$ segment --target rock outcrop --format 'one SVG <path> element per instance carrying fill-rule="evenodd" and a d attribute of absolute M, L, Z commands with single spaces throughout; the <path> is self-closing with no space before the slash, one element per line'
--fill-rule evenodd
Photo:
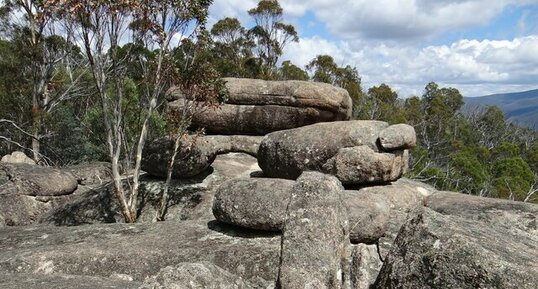
<path fill-rule="evenodd" d="M 513 226 L 506 226 L 505 221 L 498 224 L 484 222 L 480 220 L 454 215 L 444 215 L 427 208 L 420 208 L 402 228 L 380 272 L 374 288 L 535 288 L 538 283 L 538 267 L 536 263 L 538 256 L 538 235 L 536 231 L 536 208 L 526 211 L 497 210 L 499 220 L 505 212 L 534 220 L 534 227 L 523 230 Z M 479 208 L 489 210 L 491 203 Z M 460 204 L 465 207 L 465 199 Z"/>
<path fill-rule="evenodd" d="M 342 203 L 341 194 L 342 188 L 340 182 L 334 177 L 314 172 L 306 172 L 298 179 L 293 189 L 287 211 L 285 224 L 283 229 L 279 273 L 277 281 L 277 288 L 289 289 L 314 288 L 347 288 L 349 284 L 349 266 L 348 261 L 350 253 L 348 234 L 348 223 L 345 208 Z"/>
<path fill-rule="evenodd" d="M 406 150 L 393 150 L 389 153 L 384 153 L 378 145 L 380 132 L 389 127 L 387 123 L 378 121 L 347 121 L 341 122 L 321 123 L 294 129 L 279 131 L 266 135 L 260 145 L 258 153 L 258 162 L 266 176 L 290 179 L 295 179 L 304 171 L 318 171 L 334 175 L 345 184 L 360 184 L 393 181 L 397 180 L 407 170 L 408 156 Z M 401 139 L 402 143 L 394 143 L 403 147 L 407 146 L 407 139 Z"/>
<path fill-rule="evenodd" d="M 219 185 L 232 178 L 244 178 L 259 170 L 254 157 L 239 153 L 231 153 L 224 155 L 218 155 L 207 174 L 203 174 L 193 178 L 172 180 L 170 187 L 170 197 L 166 216 L 167 220 L 209 220 L 213 218 L 211 211 L 214 195 L 214 189 Z M 112 185 L 99 186 L 75 196 L 64 204 L 50 211 L 40 218 L 40 223 L 59 225 L 74 225 L 121 222 L 122 218 L 115 199 Z M 165 180 L 148 176 L 141 177 L 139 213 L 138 222 L 152 222 L 155 218 L 159 195 L 162 191 Z"/>
<path fill-rule="evenodd" d="M 350 239 L 352 243 L 364 243 L 369 244 L 376 243 L 380 238 L 388 236 L 391 244 L 401 225 L 405 222 L 407 213 L 417 206 L 421 205 L 424 198 L 436 192 L 436 190 L 424 184 L 405 179 L 401 179 L 388 185 L 369 187 L 357 191 L 347 190 L 339 193 L 344 207 L 347 211 L 347 217 L 350 228 Z M 296 183 L 285 179 L 257 178 L 234 178 L 217 187 L 213 207 L 213 214 L 218 221 L 233 225 L 251 229 L 271 231 L 281 231 L 286 221 L 286 211 Z"/>
<path fill-rule="evenodd" d="M 91 194 L 90 198 L 94 197 L 94 192 L 111 181 L 111 172 L 109 163 L 97 163 L 82 164 L 63 168 L 52 168 L 18 163 L 0 164 L 0 221 L 1 225 L 14 226 L 29 225 L 37 222 L 52 211 L 62 207 L 81 195 Z"/>
<path fill-rule="evenodd" d="M 165 221 L 155 223 L 174 142 L 170 137 L 149 141 L 143 153 L 143 169 L 149 173 L 141 176 L 138 203 L 138 224 L 123 224 L 110 179 L 110 167 L 107 163 L 87 164 L 59 169 L 46 168 L 27 164 L 0 163 L 0 287 L 13 288 L 278 288 L 294 289 L 315 288 L 373 289 L 378 288 L 534 288 L 538 281 L 538 250 L 538 205 L 490 199 L 438 191 L 428 185 L 402 178 L 408 167 L 409 152 L 416 144 L 415 130 L 407 124 L 389 125 L 379 121 L 348 121 L 351 112 L 351 101 L 346 91 L 329 85 L 300 81 L 273 82 L 227 78 L 230 97 L 222 107 L 204 107 L 194 115 L 194 127 L 204 127 L 207 132 L 226 135 L 184 136 L 173 167 L 173 179 L 170 184 Z M 169 95 L 169 110 L 185 105 L 201 107 L 173 89 Z M 123 181 L 126 188 L 131 185 L 127 176 Z"/>
<path fill-rule="evenodd" d="M 177 88 L 172 90 L 168 93 L 169 109 L 174 110 L 180 110 L 187 106 L 198 107 L 192 122 L 195 127 L 204 128 L 208 133 L 213 134 L 262 135 L 275 131 L 299 127 L 319 122 L 346 120 L 350 119 L 352 107 L 351 99 L 347 91 L 328 84 L 302 81 L 268 81 L 248 79 L 225 78 L 226 84 L 229 91 L 229 97 L 225 103 L 217 107 L 208 107 L 193 105 Z"/>

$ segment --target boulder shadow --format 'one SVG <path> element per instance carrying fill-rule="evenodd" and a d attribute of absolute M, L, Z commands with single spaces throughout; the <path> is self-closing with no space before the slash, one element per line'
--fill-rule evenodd
<path fill-rule="evenodd" d="M 259 230 L 245 228 L 224 223 L 220 222 L 216 220 L 212 220 L 207 223 L 207 227 L 211 230 L 231 237 L 248 238 L 273 238 L 281 235 L 281 232 L 275 232 Z"/>

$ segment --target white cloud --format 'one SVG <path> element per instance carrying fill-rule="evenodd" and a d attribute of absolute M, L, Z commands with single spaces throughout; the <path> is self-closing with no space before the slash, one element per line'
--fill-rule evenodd
<path fill-rule="evenodd" d="M 294 16 L 301 15 L 310 10 L 314 12 L 319 20 L 326 24 L 328 30 L 332 33 L 346 39 L 366 38 L 371 39 L 378 39 L 407 40 L 428 37 L 440 33 L 474 25 L 485 25 L 508 6 L 534 3 L 538 3 L 536 0 L 435 0 L 378 0 L 374 1 L 362 0 L 313 0 L 309 1 L 287 0 L 281 0 L 282 6 L 287 8 L 286 12 Z"/>
<path fill-rule="evenodd" d="M 385 83 L 397 89 L 402 97 L 414 94 L 421 94 L 423 88 L 428 82 L 433 81 L 458 88 L 466 95 L 478 95 L 515 90 L 533 89 L 537 87 L 538 67 L 538 35 L 509 40 L 497 41 L 485 40 L 481 41 L 473 40 L 462 40 L 446 45 L 417 48 L 410 46 L 379 44 L 368 45 L 361 41 L 352 42 L 344 41 L 333 43 L 318 37 L 303 39 L 300 43 L 289 46 L 286 50 L 285 57 L 300 65 L 304 65 L 318 54 L 328 54 L 336 56 L 337 63 L 351 64 L 357 67 L 362 77 L 365 90 L 374 85 Z"/>
<path fill-rule="evenodd" d="M 210 26 L 219 20 L 225 17 L 234 17 L 239 19 L 242 23 L 246 23 L 248 20 L 248 13 L 247 11 L 257 6 L 258 0 L 215 0 L 210 8 L 209 15 L 209 22 L 208 20 Z"/>

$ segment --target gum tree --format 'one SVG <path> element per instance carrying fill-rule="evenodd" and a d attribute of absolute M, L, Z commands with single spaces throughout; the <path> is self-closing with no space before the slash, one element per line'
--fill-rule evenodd
<path fill-rule="evenodd" d="M 106 138 L 107 153 L 112 165 L 114 191 L 121 212 L 126 222 L 135 222 L 137 218 L 142 152 L 147 139 L 151 116 L 155 112 L 164 93 L 174 82 L 175 68 L 173 64 L 172 49 L 179 44 L 180 39 L 192 37 L 203 28 L 211 0 L 170 1 L 130 0 L 101 0 L 97 1 L 81 0 L 50 0 L 55 7 L 63 7 L 56 11 L 58 17 L 63 19 L 67 27 L 73 27 L 71 32 L 81 42 L 88 61 L 95 88 L 100 99 Z M 137 134 L 137 141 L 131 149 L 125 141 L 124 113 L 122 103 L 125 96 L 125 83 L 128 79 L 127 63 L 133 51 L 120 51 L 121 43 L 133 43 L 132 48 L 141 47 L 154 52 L 150 58 L 145 54 L 138 54 L 137 59 L 143 80 L 139 86 L 141 111 L 140 116 L 142 124 Z M 129 151 L 134 153 L 133 162 L 126 170 L 132 173 L 132 177 L 128 181 L 128 187 L 124 186 L 120 164 L 120 158 Z"/>

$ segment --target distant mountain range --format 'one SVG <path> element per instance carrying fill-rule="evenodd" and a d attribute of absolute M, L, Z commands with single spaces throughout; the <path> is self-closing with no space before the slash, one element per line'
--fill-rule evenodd
<path fill-rule="evenodd" d="M 516 122 L 522 125 L 533 128 L 538 130 L 538 89 L 522 92 L 498 94 L 476 97 L 464 97 L 465 104 L 463 110 L 465 112 L 470 112 L 479 108 L 491 105 L 497 105 L 504 113 L 508 121 Z"/>

